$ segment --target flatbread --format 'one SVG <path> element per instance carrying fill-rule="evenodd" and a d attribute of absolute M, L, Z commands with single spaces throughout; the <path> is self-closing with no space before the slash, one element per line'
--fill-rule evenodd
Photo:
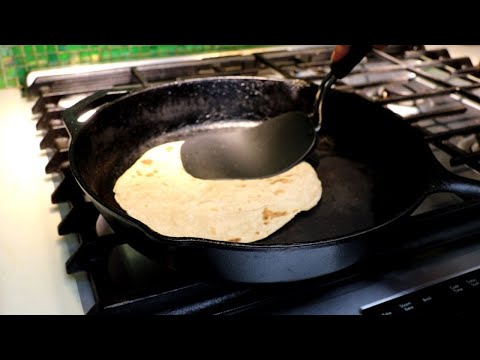
<path fill-rule="evenodd" d="M 176 141 L 152 148 L 146 152 L 124 173 L 118 179 L 114 188 L 115 198 L 119 205 L 130 215 L 160 234 L 172 237 L 195 237 L 221 241 L 248 243 L 263 239 L 278 230 L 292 219 L 300 212 L 310 210 L 319 202 L 322 192 L 321 182 L 310 164 L 302 162 L 284 173 L 269 178 L 241 180 L 234 179 L 222 180 L 205 180 L 192 177 L 183 167 L 180 152 L 183 141 Z"/>

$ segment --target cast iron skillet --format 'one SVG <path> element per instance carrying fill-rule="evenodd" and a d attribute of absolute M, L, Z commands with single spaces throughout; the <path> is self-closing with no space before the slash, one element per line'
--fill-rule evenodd
<path fill-rule="evenodd" d="M 310 278 L 333 272 L 353 264 L 369 252 L 369 233 L 386 225 L 399 222 L 410 214 L 428 194 L 445 191 L 480 197 L 480 183 L 451 174 L 439 164 L 419 134 L 396 114 L 355 94 L 332 91 L 325 100 L 324 124 L 316 145 L 306 159 L 315 167 L 323 186 L 323 197 L 316 208 L 298 215 L 285 226 L 264 240 L 249 244 L 231 243 L 194 238 L 174 238 L 162 236 L 126 214 L 115 201 L 112 189 L 118 177 L 150 147 L 166 142 L 183 139 L 203 131 L 214 131 L 219 125 L 236 126 L 245 124 L 245 120 L 259 121 L 289 111 L 311 111 L 317 87 L 299 80 L 281 80 L 252 77 L 218 77 L 175 82 L 125 95 L 125 92 L 97 92 L 64 112 L 64 119 L 72 138 L 69 153 L 71 169 L 77 182 L 115 231 L 125 231 L 130 245 L 153 260 L 169 247 L 188 248 L 224 278 L 235 281 L 256 283 L 293 281 Z M 106 101 L 86 123 L 76 122 L 82 113 Z"/>

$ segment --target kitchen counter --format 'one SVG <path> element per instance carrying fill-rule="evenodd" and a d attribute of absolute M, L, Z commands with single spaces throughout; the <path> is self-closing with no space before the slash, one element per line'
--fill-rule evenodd
<path fill-rule="evenodd" d="M 75 277 L 66 273 L 64 264 L 68 258 L 70 247 L 74 245 L 74 237 L 58 236 L 57 227 L 61 219 L 58 206 L 51 204 L 50 196 L 54 189 L 54 183 L 51 175 L 46 175 L 44 170 L 48 160 L 45 150 L 40 150 L 39 144 L 42 139 L 41 133 L 36 130 L 31 111 L 34 102 L 25 100 L 18 89 L 0 89 L 0 268 L 0 314 L 84 314 Z"/>

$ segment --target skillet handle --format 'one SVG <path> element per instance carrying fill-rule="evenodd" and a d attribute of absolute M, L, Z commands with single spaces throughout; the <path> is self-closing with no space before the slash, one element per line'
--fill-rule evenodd
<path fill-rule="evenodd" d="M 460 196 L 469 198 L 480 199 L 480 181 L 475 180 L 454 174 L 447 170 L 442 165 L 438 165 L 433 173 L 432 180 L 429 187 L 428 194 L 443 192 L 449 192 Z"/>
<path fill-rule="evenodd" d="M 102 90 L 96 92 L 89 96 L 83 99 L 71 107 L 63 111 L 62 116 L 68 132 L 69 132 L 71 139 L 75 136 L 83 126 L 86 123 L 78 121 L 79 117 L 86 112 L 106 103 L 112 101 L 129 93 L 129 91 L 125 90 Z"/>

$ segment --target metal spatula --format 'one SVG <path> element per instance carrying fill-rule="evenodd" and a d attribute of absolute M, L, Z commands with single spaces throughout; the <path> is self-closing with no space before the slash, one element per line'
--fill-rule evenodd
<path fill-rule="evenodd" d="M 316 96 L 313 115 L 302 112 L 289 112 L 266 120 L 257 126 L 249 128 L 237 128 L 214 133 L 206 133 L 186 140 L 181 149 L 181 157 L 184 168 L 192 176 L 203 179 L 246 179 L 270 177 L 283 172 L 298 164 L 310 151 L 315 142 L 316 136 L 322 125 L 322 106 L 325 95 L 335 81 L 344 77 L 356 66 L 371 49 L 371 46 L 361 45 L 353 45 L 347 55 L 339 61 L 331 64 L 331 70 L 322 81 Z"/>

